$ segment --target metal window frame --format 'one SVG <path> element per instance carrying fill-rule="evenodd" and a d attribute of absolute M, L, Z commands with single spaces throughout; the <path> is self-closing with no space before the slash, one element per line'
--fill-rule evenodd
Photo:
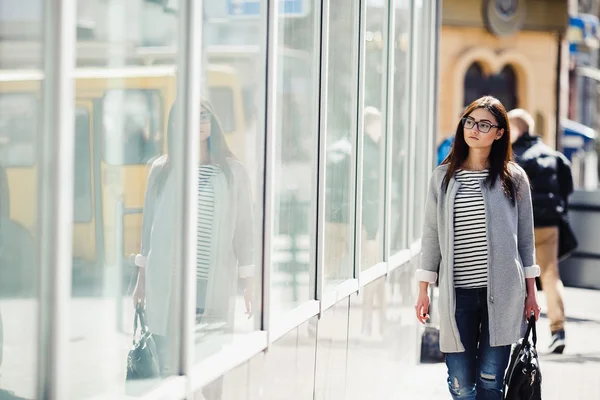
<path fill-rule="evenodd" d="M 409 118 L 408 131 L 409 135 L 408 142 L 409 154 L 407 171 L 408 175 L 407 208 L 407 223 L 405 227 L 406 231 L 406 240 L 408 245 L 412 244 L 412 234 L 414 222 L 415 201 L 414 196 L 416 180 L 415 178 L 416 164 L 416 156 L 415 152 L 416 148 L 416 119 L 417 109 L 416 105 L 417 93 L 417 86 L 418 54 L 418 38 L 417 9 L 415 2 L 420 0 L 413 0 L 411 2 L 410 53 L 409 57 L 410 61 L 409 74 Z"/>
<path fill-rule="evenodd" d="M 262 270 L 263 275 L 262 306 L 262 329 L 267 332 L 267 350 L 271 342 L 271 332 L 274 325 L 271 316 L 271 271 L 272 237 L 274 230 L 274 170 L 276 163 L 275 156 L 277 124 L 277 98 L 278 58 L 277 51 L 278 45 L 279 5 L 277 0 L 263 0 L 261 3 L 267 11 L 264 20 L 266 24 L 266 67 L 265 71 L 266 81 L 265 111 L 264 115 L 265 127 L 264 182 L 263 241 Z"/>
<path fill-rule="evenodd" d="M 412 173 L 410 169 L 411 163 L 411 150 L 412 136 L 411 119 L 413 95 L 411 91 L 413 69 L 412 64 L 412 59 L 414 51 L 413 40 L 414 34 L 413 30 L 415 24 L 413 18 L 414 10 L 414 0 L 409 2 L 408 12 L 410 16 L 408 34 L 409 35 L 407 55 L 408 59 L 405 77 L 405 86 L 408 90 L 408 94 L 406 98 L 407 110 L 407 121 L 404 122 L 405 136 L 403 139 L 403 147 L 406 151 L 405 167 L 403 169 L 402 193 L 404 197 L 402 201 L 402 213 L 407 223 L 404 224 L 402 231 L 402 244 L 403 250 L 408 250 L 410 241 L 409 237 L 410 223 L 409 219 L 411 214 L 412 204 L 408 204 L 410 200 L 411 180 Z"/>
<path fill-rule="evenodd" d="M 351 139 L 350 185 L 349 190 L 350 196 L 349 207 L 351 212 L 349 221 L 352 233 L 350 240 L 352 244 L 352 257 L 350 261 L 352 266 L 352 271 L 351 280 L 356 281 L 357 291 L 360 286 L 359 278 L 360 266 L 360 252 L 357 254 L 357 248 L 361 242 L 357 241 L 356 232 L 357 221 L 362 221 L 362 212 L 359 218 L 357 214 L 358 168 L 358 139 L 362 122 L 358 117 L 352 118 L 350 127 Z M 352 106 L 356 110 L 360 110 L 361 98 L 361 89 L 360 78 L 364 65 L 361 66 L 361 58 L 364 48 L 360 46 L 364 38 L 363 25 L 363 3 L 367 0 L 355 0 L 353 12 L 354 24 L 357 26 L 356 33 L 352 36 L 354 53 L 353 54 L 353 67 L 352 76 L 354 82 L 352 93 Z"/>
<path fill-rule="evenodd" d="M 427 2 L 427 12 L 425 17 L 427 26 L 427 71 L 426 79 L 429 90 L 427 90 L 427 121 L 429 134 L 426 149 L 429 149 L 426 166 L 428 175 L 432 170 L 435 157 L 435 139 L 437 134 L 434 107 L 436 99 L 435 90 L 435 56 L 436 47 L 434 42 L 435 38 L 435 25 L 436 7 L 437 1 L 432 2 Z M 427 190 L 428 186 L 424 187 L 424 195 L 427 196 Z"/>
<path fill-rule="evenodd" d="M 362 110 L 364 103 L 364 92 L 366 57 L 366 47 L 365 43 L 366 31 L 366 24 L 364 20 L 366 16 L 367 0 L 359 0 L 359 17 L 358 24 L 359 28 L 358 43 L 358 69 L 357 92 L 357 99 L 356 108 L 357 112 L 356 121 L 356 136 L 353 144 L 356 163 L 355 166 L 354 217 L 354 278 L 358 280 L 359 292 L 361 287 L 362 239 L 362 223 L 363 161 L 364 135 L 364 114 Z"/>
<path fill-rule="evenodd" d="M 435 84 L 434 68 L 435 48 L 433 41 L 434 37 L 435 17 L 435 12 L 436 2 L 425 2 L 423 13 L 423 28 L 424 42 L 422 47 L 426 49 L 424 56 L 424 61 L 426 65 L 426 72 L 423 77 L 423 83 L 419 86 L 427 88 L 423 106 L 426 107 L 425 119 L 427 136 L 425 146 L 428 151 L 426 155 L 426 160 L 424 166 L 427 178 L 431 172 L 433 167 L 435 149 L 434 151 L 436 134 L 435 127 L 435 114 L 433 111 L 435 96 L 433 92 Z M 424 185 L 420 189 L 424 199 L 427 196 L 428 182 L 424 181 Z"/>
<path fill-rule="evenodd" d="M 388 105 L 389 95 L 389 45 L 390 43 L 389 36 L 391 29 L 389 25 L 391 14 L 389 4 L 390 0 L 387 0 L 384 5 L 383 21 L 384 25 L 382 31 L 383 42 L 381 58 L 382 71 L 380 83 L 382 87 L 381 100 L 381 116 L 382 120 L 381 133 L 379 148 L 383 150 L 379 165 L 379 176 L 384 178 L 380 180 L 378 199 L 383 199 L 383 207 L 379 207 L 378 214 L 381 242 L 379 245 L 378 264 L 386 261 L 385 243 L 387 239 L 386 230 L 386 202 L 388 159 L 387 155 L 388 135 L 387 123 L 389 115 L 389 109 Z"/>
<path fill-rule="evenodd" d="M 323 56 L 323 45 L 322 40 L 323 24 L 328 24 L 323 19 L 323 13 L 329 2 L 321 0 L 314 2 L 313 25 L 313 47 L 314 51 L 312 65 L 314 81 L 313 86 L 313 95 L 317 97 L 314 102 L 313 114 L 314 118 L 313 125 L 316 144 L 313 156 L 313 176 L 311 214 L 315 218 L 311 218 L 311 250 L 312 254 L 310 258 L 313 262 L 309 266 L 309 289 L 312 294 L 309 300 L 318 300 L 319 286 L 322 282 L 323 274 L 321 269 L 323 264 L 320 260 L 322 253 L 319 248 L 321 243 L 323 225 L 320 220 L 324 215 L 322 194 L 324 193 L 325 178 L 321 171 L 325 165 L 325 152 L 321 146 L 322 143 L 326 143 L 326 127 L 322 134 L 321 127 L 321 117 L 326 118 L 327 112 L 321 112 L 321 90 L 327 90 L 326 83 L 323 88 L 321 84 Z M 320 316 L 320 311 L 316 314 Z"/>
<path fill-rule="evenodd" d="M 318 130 L 317 133 L 317 180 L 317 197 L 316 235 L 315 239 L 316 245 L 315 254 L 316 276 L 316 300 L 319 300 L 319 319 L 323 312 L 323 301 L 325 256 L 325 223 L 326 191 L 327 183 L 326 178 L 328 118 L 329 53 L 329 32 L 330 0 L 322 0 L 320 10 L 320 25 L 318 38 L 320 47 L 320 68 L 317 82 L 318 96 L 316 113 Z"/>
<path fill-rule="evenodd" d="M 392 224 L 389 218 L 391 215 L 392 161 L 393 135 L 394 113 L 389 110 L 394 110 L 395 56 L 395 42 L 394 38 L 396 29 L 395 24 L 395 0 L 388 0 L 387 5 L 387 20 L 388 24 L 386 40 L 387 63 L 386 70 L 387 75 L 386 110 L 385 143 L 384 192 L 383 223 L 384 221 L 383 237 L 383 260 L 387 265 L 386 276 L 390 270 L 390 256 L 391 228 Z"/>
<path fill-rule="evenodd" d="M 63 373 L 69 369 L 69 306 L 71 289 L 74 162 L 74 100 L 75 89 L 74 84 L 76 33 L 75 25 L 76 15 L 76 3 L 72 0 L 46 0 L 43 7 L 44 29 L 44 39 L 43 59 L 44 65 L 42 130 L 39 131 L 38 201 L 38 264 L 40 269 L 39 318 L 38 341 L 39 347 L 37 398 L 50 400 L 67 398 L 69 391 L 69 374 Z"/>
<path fill-rule="evenodd" d="M 179 50 L 177 56 L 178 71 L 177 80 L 177 96 L 176 121 L 183 135 L 176 135 L 173 141 L 176 150 L 181 150 L 181 159 L 174 164 L 175 191 L 182 194 L 178 209 L 175 214 L 176 230 L 176 242 L 181 243 L 181 252 L 175 253 L 175 265 L 181 266 L 180 276 L 181 282 L 175 282 L 175 285 L 181 287 L 181 299 L 174 301 L 175 307 L 180 306 L 181 313 L 178 354 L 178 375 L 184 376 L 189 374 L 195 362 L 195 344 L 194 340 L 196 277 L 197 215 L 197 189 L 200 139 L 198 135 L 193 133 L 200 131 L 200 116 L 198 110 L 201 97 L 201 81 L 202 67 L 201 63 L 203 15 L 203 0 L 185 0 L 180 2 L 179 16 L 178 43 Z M 188 391 L 190 387 L 190 379 L 187 379 Z"/>
<path fill-rule="evenodd" d="M 437 111 L 439 100 L 439 49 L 441 26 L 442 0 L 435 0 L 435 4 L 432 8 L 432 15 L 430 16 L 432 35 L 430 39 L 431 50 L 430 81 L 432 83 L 430 104 L 429 104 L 431 116 L 432 130 L 432 141 L 430 146 L 431 152 L 431 159 L 429 163 L 431 171 L 435 168 L 436 160 L 436 152 L 437 134 L 439 130 L 439 114 Z"/>

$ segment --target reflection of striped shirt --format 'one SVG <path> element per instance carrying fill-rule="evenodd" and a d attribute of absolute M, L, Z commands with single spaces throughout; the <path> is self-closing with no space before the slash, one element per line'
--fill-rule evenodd
<path fill-rule="evenodd" d="M 213 228 L 214 208 L 215 201 L 214 188 L 211 177 L 218 175 L 221 171 L 220 167 L 213 165 L 208 164 L 199 166 L 198 202 L 197 239 L 197 280 L 208 280 L 211 262 L 211 248 Z"/>
<path fill-rule="evenodd" d="M 480 181 L 489 175 L 487 170 L 477 171 L 458 170 L 455 176 L 460 185 L 454 204 L 454 277 L 455 287 L 467 288 L 487 287 L 487 240 L 485 206 L 481 190 Z"/>

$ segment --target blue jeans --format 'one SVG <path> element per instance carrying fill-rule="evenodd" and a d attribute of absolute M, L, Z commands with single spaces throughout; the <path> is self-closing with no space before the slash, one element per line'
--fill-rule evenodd
<path fill-rule="evenodd" d="M 453 399 L 486 400 L 503 400 L 504 376 L 510 357 L 510 346 L 491 347 L 489 339 L 489 325 L 487 303 L 487 288 L 477 289 L 456 289 L 456 307 L 455 316 L 462 344 L 465 349 L 464 353 L 446 353 L 446 363 L 448 370 L 448 386 Z"/>

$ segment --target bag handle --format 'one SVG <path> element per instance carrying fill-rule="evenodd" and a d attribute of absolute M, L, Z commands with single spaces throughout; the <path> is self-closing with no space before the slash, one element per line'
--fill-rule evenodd
<path fill-rule="evenodd" d="M 526 333 L 524 337 L 527 341 L 529 338 L 530 333 L 532 333 L 533 344 L 534 348 L 536 347 L 537 343 L 536 320 L 534 315 L 531 315 L 528 320 L 528 325 Z"/>
<path fill-rule="evenodd" d="M 144 309 L 142 305 L 137 305 L 136 308 L 134 319 L 133 340 L 133 344 L 135 344 L 135 339 L 138 328 L 138 320 L 139 318 L 140 331 L 141 335 L 144 335 L 147 331 L 147 327 L 145 323 L 144 313 Z"/>

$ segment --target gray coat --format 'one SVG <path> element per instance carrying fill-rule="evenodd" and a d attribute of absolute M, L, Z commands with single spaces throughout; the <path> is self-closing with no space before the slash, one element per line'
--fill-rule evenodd
<path fill-rule="evenodd" d="M 481 186 L 485 205 L 488 248 L 488 306 L 490 341 L 491 346 L 500 346 L 512 344 L 522 336 L 525 325 L 524 304 L 526 293 L 526 283 L 524 279 L 539 276 L 540 270 L 535 261 L 534 229 L 531 196 L 528 178 L 524 171 L 512 162 L 509 167 L 516 182 L 518 192 L 516 206 L 503 194 L 499 178 L 491 189 L 481 178 Z M 421 266 L 417 273 L 417 280 L 432 283 L 439 279 L 440 348 L 443 353 L 464 352 L 455 318 L 455 294 L 453 278 L 454 242 L 454 203 L 460 184 L 456 179 L 451 178 L 446 192 L 441 186 L 448 166 L 444 165 L 437 168 L 431 176 L 426 204 L 421 253 Z"/>
<path fill-rule="evenodd" d="M 213 240 L 211 247 L 211 262 L 203 321 L 223 321 L 232 326 L 238 277 L 247 278 L 254 276 L 254 243 L 253 202 L 249 185 L 249 178 L 242 164 L 233 158 L 228 160 L 232 175 L 230 184 L 223 173 L 211 178 L 217 200 L 214 205 Z M 136 264 L 140 267 L 146 268 L 146 308 L 147 324 L 150 331 L 159 335 L 167 335 L 170 327 L 170 301 L 172 293 L 172 280 L 175 270 L 172 265 L 174 244 L 172 239 L 176 228 L 174 224 L 175 190 L 172 174 L 163 174 L 168 158 L 163 155 L 152 164 L 147 185 L 144 204 L 141 251 L 136 257 Z"/>

